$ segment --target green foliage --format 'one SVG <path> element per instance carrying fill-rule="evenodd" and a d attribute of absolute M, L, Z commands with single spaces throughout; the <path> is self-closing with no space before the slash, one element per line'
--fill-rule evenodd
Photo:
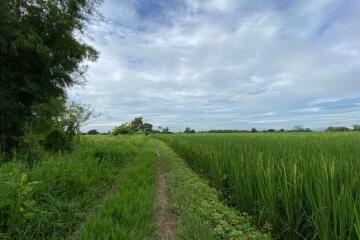
<path fill-rule="evenodd" d="M 47 103 L 54 98 L 65 98 L 66 88 L 83 82 L 83 73 L 86 68 L 83 64 L 84 60 L 94 61 L 97 57 L 97 52 L 91 47 L 79 40 L 79 33 L 83 32 L 84 26 L 95 14 L 99 0 L 70 0 L 66 1 L 58 0 L 47 1 L 41 0 L 0 0 L 0 87 L 0 152 L 11 152 L 14 148 L 19 146 L 28 126 L 37 120 L 37 115 L 33 109 L 40 105 Z"/>
<path fill-rule="evenodd" d="M 331 126 L 327 128 L 326 131 L 329 132 L 345 132 L 350 131 L 352 130 L 347 127 L 341 127 L 343 126 L 337 127 L 333 127 Z"/>
<path fill-rule="evenodd" d="M 13 181 L 1 182 L 0 184 L 2 187 L 0 202 L 0 215 L 5 216 L 6 222 L 4 223 L 6 228 L 13 230 L 20 224 L 24 224 L 28 221 L 32 219 L 34 215 L 34 207 L 36 202 L 32 199 L 32 195 L 34 191 L 34 187 L 41 183 L 38 181 L 29 181 L 27 174 L 23 173 L 19 179 L 13 179 Z"/>
<path fill-rule="evenodd" d="M 169 127 L 164 127 L 166 128 L 161 128 L 161 133 L 164 134 L 171 134 L 172 133 L 169 129 Z"/>
<path fill-rule="evenodd" d="M 95 129 L 91 129 L 93 130 L 90 130 L 86 133 L 89 135 L 97 135 L 100 133 Z"/>
<path fill-rule="evenodd" d="M 119 126 L 115 127 L 112 132 L 113 135 L 126 134 L 143 133 L 147 135 L 153 132 L 152 127 L 153 127 L 152 124 L 143 122 L 142 117 L 137 117 L 132 120 L 131 123 L 124 123 Z"/>
<path fill-rule="evenodd" d="M 15 160 L 4 164 L 0 168 L 0 198 L 3 206 L 0 210 L 0 239 L 27 239 L 31 240 L 52 239 L 63 239 L 78 226 L 80 221 L 84 220 L 88 210 L 92 208 L 97 200 L 114 180 L 121 169 L 135 157 L 143 143 L 143 139 L 136 136 L 127 138 L 100 136 L 84 136 L 79 145 L 72 153 L 57 154 L 44 153 L 38 161 L 29 169 L 22 161 Z M 14 209 L 12 215 L 10 209 Z M 13 216 L 13 221 L 9 216 Z M 30 222 L 27 218 L 31 217 Z"/>
<path fill-rule="evenodd" d="M 142 131 L 143 127 L 143 121 L 142 117 L 137 117 L 133 119 L 130 124 L 131 128 L 135 131 L 133 132 L 138 132 Z"/>
<path fill-rule="evenodd" d="M 191 133 L 195 133 L 196 131 L 195 130 L 190 128 L 191 127 L 186 127 L 186 130 L 185 128 L 184 133 L 188 133 L 187 134 Z"/>
<path fill-rule="evenodd" d="M 355 124 L 353 127 L 353 131 L 360 131 L 360 124 Z"/>
<path fill-rule="evenodd" d="M 195 170 L 208 178 L 213 185 L 222 192 L 224 197 L 241 211 L 245 211 L 252 215 L 258 224 L 262 225 L 267 222 L 272 225 L 275 237 L 283 239 L 319 239 L 330 240 L 359 239 L 359 225 L 360 207 L 359 203 L 360 189 L 360 147 L 360 139 L 357 133 L 281 133 L 277 134 L 225 134 L 169 135 L 156 135 L 170 145 L 178 153 L 187 160 L 188 164 Z"/>
<path fill-rule="evenodd" d="M 135 132 L 132 127 L 129 123 L 124 123 L 119 126 L 115 127 L 112 132 L 112 134 L 116 136 L 116 135 L 125 134 L 131 134 L 135 133 Z"/>
<path fill-rule="evenodd" d="M 144 123 L 142 127 L 142 129 L 145 135 L 147 135 L 151 133 L 152 133 L 152 131 L 153 125 L 148 123 Z"/>
<path fill-rule="evenodd" d="M 78 141 L 80 133 L 80 129 L 81 125 L 87 121 L 90 117 L 92 113 L 89 108 L 80 104 L 72 102 L 73 103 L 68 104 L 53 121 L 52 129 L 49 133 L 44 140 L 45 149 L 53 151 L 64 151 L 71 150 L 74 146 L 74 144 Z"/>

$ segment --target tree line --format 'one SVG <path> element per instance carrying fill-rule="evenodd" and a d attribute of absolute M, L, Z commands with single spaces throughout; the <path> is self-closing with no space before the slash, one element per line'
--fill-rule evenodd
<path fill-rule="evenodd" d="M 131 134 L 142 133 L 147 135 L 150 134 L 173 134 L 174 132 L 170 131 L 168 127 L 158 127 L 158 129 L 153 129 L 153 125 L 149 123 L 144 123 L 142 117 L 138 117 L 133 119 L 130 123 L 124 123 L 116 127 L 110 132 L 106 133 L 108 134 L 112 133 L 113 135 L 126 134 Z M 187 126 L 184 131 L 178 131 L 177 133 L 193 134 L 196 133 L 261 133 L 292 132 L 313 132 L 315 131 L 309 128 L 305 128 L 300 125 L 296 125 L 291 129 L 285 129 L 283 128 L 279 129 L 275 129 L 271 128 L 269 129 L 259 130 L 255 128 L 252 128 L 249 130 L 228 129 L 197 131 Z M 329 127 L 324 131 L 329 132 L 339 132 L 356 131 L 360 131 L 360 124 L 356 124 L 351 128 L 339 126 L 335 127 Z M 97 130 L 93 129 L 87 132 L 87 134 L 92 135 L 100 134 Z"/>

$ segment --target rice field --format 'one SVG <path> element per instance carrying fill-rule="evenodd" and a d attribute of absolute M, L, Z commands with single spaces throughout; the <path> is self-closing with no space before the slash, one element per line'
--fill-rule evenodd
<path fill-rule="evenodd" d="M 312 239 L 331 240 L 360 239 L 360 135 L 356 133 L 305 133 L 261 134 L 188 134 L 160 135 L 156 136 L 175 150 L 199 174 L 209 180 L 212 185 L 221 191 L 228 204 L 248 213 L 254 217 L 255 223 L 259 226 L 271 229 L 272 234 L 275 239 Z"/>

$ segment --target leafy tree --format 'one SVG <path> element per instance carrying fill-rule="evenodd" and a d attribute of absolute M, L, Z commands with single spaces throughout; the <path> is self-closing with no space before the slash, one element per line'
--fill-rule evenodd
<path fill-rule="evenodd" d="M 149 123 L 144 123 L 142 129 L 143 127 L 143 130 L 144 134 L 148 135 L 148 134 L 152 133 L 152 131 L 153 125 Z"/>
<path fill-rule="evenodd" d="M 169 127 L 164 127 L 166 128 L 162 128 L 162 133 L 167 134 L 170 132 L 169 129 Z"/>
<path fill-rule="evenodd" d="M 90 130 L 86 133 L 89 135 L 97 135 L 100 133 L 95 129 L 91 129 L 93 130 Z"/>
<path fill-rule="evenodd" d="M 54 126 L 52 131 L 48 134 L 44 142 L 44 145 L 47 150 L 58 151 L 62 151 L 71 150 L 73 147 L 75 142 L 79 139 L 80 132 L 80 127 L 91 117 L 92 113 L 89 107 L 73 102 L 68 104 L 65 109 L 61 113 L 55 120 Z"/>
<path fill-rule="evenodd" d="M 186 133 L 195 133 L 195 130 L 190 128 L 191 127 L 186 127 L 185 131 L 183 132 Z"/>
<path fill-rule="evenodd" d="M 304 127 L 300 125 L 296 125 L 296 127 L 295 125 L 293 131 L 296 132 L 311 132 L 313 131 L 309 128 L 302 128 Z"/>
<path fill-rule="evenodd" d="M 353 126 L 353 131 L 360 131 L 360 124 L 357 124 Z"/>
<path fill-rule="evenodd" d="M 115 127 L 112 132 L 112 134 L 116 136 L 116 135 L 123 134 L 133 134 L 134 132 L 134 131 L 130 123 L 124 123 L 119 126 Z"/>
<path fill-rule="evenodd" d="M 257 129 L 256 128 L 252 128 L 251 131 L 252 133 L 256 133 L 257 131 Z"/>
<path fill-rule="evenodd" d="M 66 88 L 84 82 L 83 74 L 86 68 L 83 64 L 84 60 L 95 61 L 98 53 L 91 47 L 79 40 L 79 33 L 83 33 L 86 23 L 96 16 L 96 9 L 101 0 L 53 0 L 49 1 L 39 0 L 0 0 L 0 91 L 0 151 L 8 152 L 19 144 L 28 126 L 38 119 L 33 109 L 50 101 L 54 98 L 65 98 Z"/>
<path fill-rule="evenodd" d="M 330 132 L 344 132 L 349 131 L 352 130 L 347 127 L 340 126 L 338 127 L 333 127 L 332 126 L 328 127 L 325 131 Z"/>
<path fill-rule="evenodd" d="M 130 124 L 132 129 L 136 132 L 144 131 L 143 130 L 143 118 L 141 117 L 137 117 L 133 119 Z"/>

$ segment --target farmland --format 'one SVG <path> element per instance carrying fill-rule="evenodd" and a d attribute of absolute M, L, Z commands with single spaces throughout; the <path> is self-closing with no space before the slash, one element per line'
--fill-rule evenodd
<path fill-rule="evenodd" d="M 219 192 L 209 186 L 207 182 L 190 169 L 183 160 L 161 141 L 149 136 L 139 134 L 131 136 L 83 136 L 72 152 L 44 152 L 37 161 L 30 164 L 20 156 L 6 162 L 0 162 L 0 239 L 104 239 L 250 239 L 271 239 L 264 229 L 260 230 L 255 227 L 249 215 L 231 208 L 221 201 Z"/>
<path fill-rule="evenodd" d="M 159 134 L 151 136 L 138 135 L 118 136 L 83 136 L 73 152 L 55 153 L 45 152 L 35 163 L 30 164 L 19 157 L 0 165 L 1 202 L 0 209 L 0 239 L 162 239 L 165 233 L 173 236 L 169 239 L 267 239 L 331 239 L 359 239 L 360 230 L 359 205 L 360 188 L 359 133 L 244 133 L 240 134 Z M 163 181 L 163 189 L 158 188 Z"/>
<path fill-rule="evenodd" d="M 170 146 L 199 174 L 210 181 L 211 185 L 222 192 L 223 198 L 231 205 L 252 215 L 259 226 L 268 225 L 272 230 L 274 238 L 291 239 L 360 239 L 360 207 L 359 203 L 360 191 L 360 164 L 359 160 L 360 152 L 360 136 L 355 133 L 286 133 L 284 134 L 228 134 L 162 135 L 158 137 Z"/>

